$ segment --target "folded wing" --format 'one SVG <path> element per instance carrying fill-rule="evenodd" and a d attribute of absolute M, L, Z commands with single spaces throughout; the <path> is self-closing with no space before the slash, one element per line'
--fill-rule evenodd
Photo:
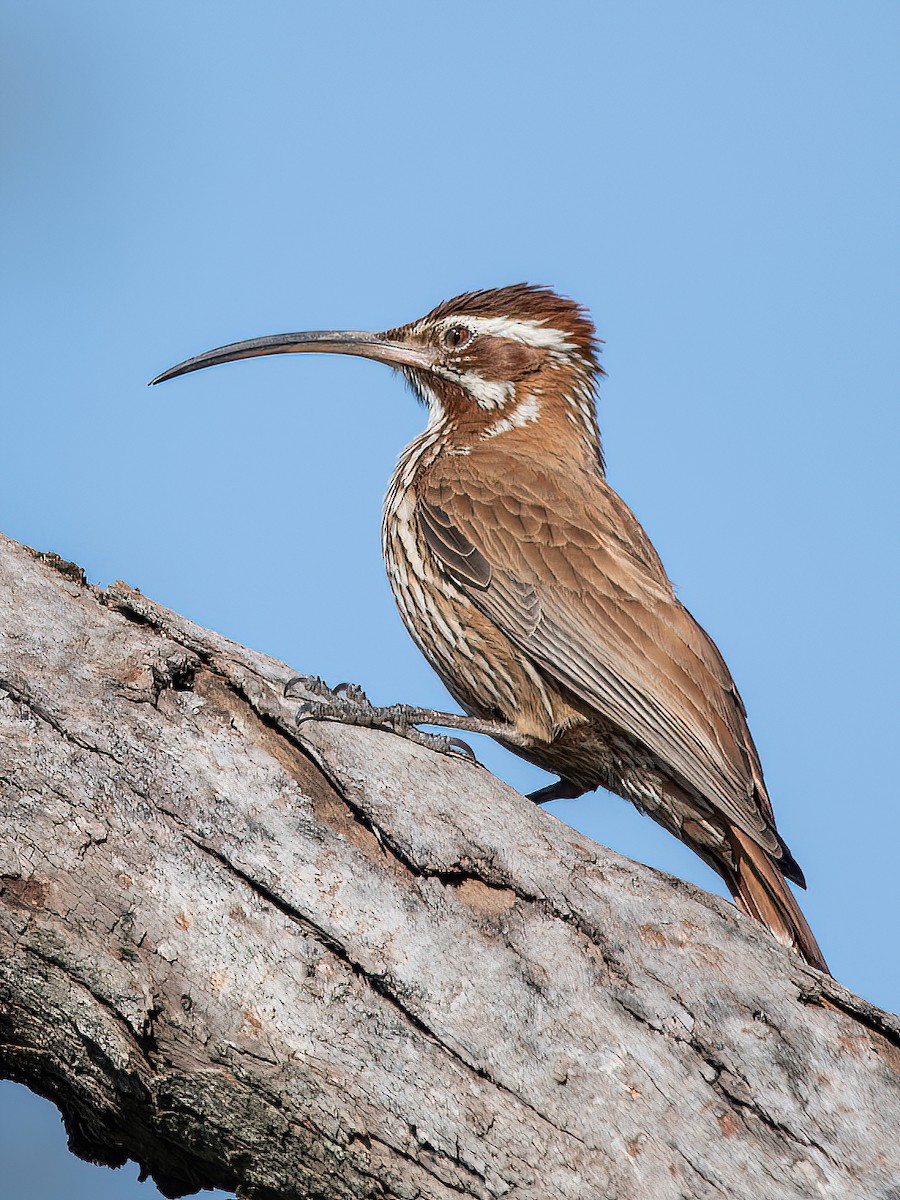
<path fill-rule="evenodd" d="M 527 457 L 494 453 L 479 463 L 473 452 L 463 487 L 449 459 L 436 465 L 422 485 L 418 508 L 424 536 L 440 565 L 483 612 L 550 678 L 564 686 L 650 750 L 672 776 L 739 827 L 772 856 L 790 878 L 802 883 L 802 874 L 776 832 L 760 765 L 739 695 L 715 645 L 676 598 L 655 550 L 633 515 L 599 475 L 564 464 L 551 476 Z"/>

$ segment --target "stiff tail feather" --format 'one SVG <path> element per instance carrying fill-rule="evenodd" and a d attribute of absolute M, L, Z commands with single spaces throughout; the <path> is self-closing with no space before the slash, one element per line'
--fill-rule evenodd
<path fill-rule="evenodd" d="M 798 952 L 809 964 L 826 973 L 830 973 L 822 953 L 804 916 L 779 868 L 756 842 L 737 828 L 732 827 L 730 831 L 735 860 L 734 870 L 727 873 L 726 880 L 739 909 L 766 926 L 780 943 Z"/>

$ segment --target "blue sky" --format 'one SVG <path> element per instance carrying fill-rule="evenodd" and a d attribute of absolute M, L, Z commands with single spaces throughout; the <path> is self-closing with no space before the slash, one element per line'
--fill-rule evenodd
<path fill-rule="evenodd" d="M 644 521 L 685 601 L 720 644 L 746 701 L 781 828 L 810 881 L 802 904 L 838 978 L 880 1005 L 900 1008 L 895 919 L 900 903 L 896 753 L 898 180 L 896 63 L 900 10 L 892 0 L 855 5 L 824 0 L 705 2 L 323 5 L 32 0 L 2 7 L 0 118 L 4 398 L 0 526 L 9 535 L 78 562 L 101 584 L 121 578 L 195 620 L 325 678 L 363 681 L 373 699 L 445 706 L 449 699 L 400 626 L 382 569 L 378 533 L 381 500 L 395 457 L 424 421 L 408 393 L 385 367 L 349 359 L 272 359 L 231 365 L 148 390 L 145 381 L 179 359 L 231 340 L 294 329 L 395 326 L 461 290 L 526 280 L 552 284 L 590 306 L 606 344 L 600 414 L 612 482 Z M 155 1197 L 131 1166 L 113 1174 L 68 1157 L 56 1111 L 12 1084 L 0 1084 L 0 1157 L 10 1195 L 49 1200 Z M 716 875 L 624 802 L 601 794 L 553 806 L 556 815 L 621 852 L 720 891 Z M 545 778 L 496 746 L 479 742 L 482 761 L 522 790 Z"/>

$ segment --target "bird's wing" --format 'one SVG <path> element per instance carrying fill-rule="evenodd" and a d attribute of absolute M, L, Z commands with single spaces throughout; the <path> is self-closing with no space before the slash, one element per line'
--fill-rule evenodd
<path fill-rule="evenodd" d="M 479 462 L 473 452 L 463 481 L 452 458 L 439 460 L 420 483 L 418 510 L 425 540 L 440 564 L 473 602 L 546 673 L 648 748 L 675 778 L 714 806 L 790 870 L 795 865 L 776 832 L 760 766 L 739 695 L 715 645 L 676 598 L 655 550 L 634 516 L 599 475 L 563 463 L 553 472 L 523 456 L 495 453 Z"/>

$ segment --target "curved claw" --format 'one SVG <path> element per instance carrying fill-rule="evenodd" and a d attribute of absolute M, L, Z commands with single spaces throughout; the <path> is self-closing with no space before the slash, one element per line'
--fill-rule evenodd
<path fill-rule="evenodd" d="M 308 721 L 316 719 L 316 713 L 318 706 L 311 702 L 307 701 L 300 705 L 295 715 L 295 724 L 299 726 Z"/>
<path fill-rule="evenodd" d="M 332 691 L 319 676 L 295 675 L 286 682 L 284 686 L 283 694 L 286 699 L 293 699 L 298 698 L 298 693 L 305 694 L 310 693 L 324 697 L 331 698 Z"/>
<path fill-rule="evenodd" d="M 371 706 L 366 694 L 361 685 L 349 682 L 343 681 L 334 686 L 332 690 L 334 695 L 344 695 L 349 702 L 364 706 Z"/>
<path fill-rule="evenodd" d="M 478 761 L 476 756 L 470 745 L 462 739 L 454 737 L 448 737 L 448 750 L 453 751 L 466 760 L 478 765 Z"/>

